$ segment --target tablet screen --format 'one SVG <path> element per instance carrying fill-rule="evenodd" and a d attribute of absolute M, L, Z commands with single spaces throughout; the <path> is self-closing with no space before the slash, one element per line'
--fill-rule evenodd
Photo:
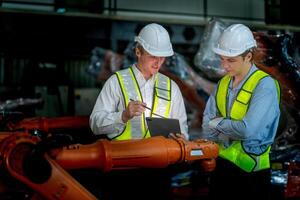
<path fill-rule="evenodd" d="M 146 120 L 151 136 L 162 136 L 169 137 L 167 136 L 171 133 L 181 133 L 179 121 L 178 119 L 168 118 L 160 118 L 146 117 Z"/>

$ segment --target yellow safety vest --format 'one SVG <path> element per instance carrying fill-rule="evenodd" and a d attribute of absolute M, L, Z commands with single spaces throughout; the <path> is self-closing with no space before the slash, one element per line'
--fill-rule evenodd
<path fill-rule="evenodd" d="M 168 117 L 169 115 L 170 108 L 171 102 L 171 82 L 170 78 L 160 73 L 157 73 L 156 77 L 154 90 L 153 94 L 154 98 L 151 112 L 151 116 L 153 113 Z M 123 96 L 125 104 L 125 108 L 127 107 L 131 99 L 138 100 L 143 102 L 143 100 L 138 83 L 134 74 L 132 67 L 126 69 L 116 72 L 116 73 Z M 151 137 L 150 131 L 146 130 L 145 117 L 144 112 L 141 116 L 137 116 L 129 120 L 128 121 L 123 131 L 117 136 L 110 139 L 117 140 L 123 140 L 132 139 L 133 137 L 132 133 L 140 133 L 139 138 L 146 138 Z"/>
<path fill-rule="evenodd" d="M 252 95 L 253 92 L 260 80 L 269 75 L 261 70 L 256 70 L 258 71 L 253 72 L 250 77 L 246 81 L 238 93 L 236 98 L 234 101 L 230 112 L 227 111 L 227 99 L 228 89 L 231 79 L 231 77 L 227 75 L 221 79 L 217 89 L 216 96 L 216 101 L 217 107 L 222 116 L 225 117 L 229 117 L 234 120 L 242 120 L 247 112 Z M 262 170 L 270 167 L 269 155 L 270 149 L 270 145 L 266 150 L 266 151 L 259 155 L 250 154 L 245 151 L 241 141 L 234 141 L 230 146 L 226 148 L 221 144 L 219 144 L 219 156 L 225 159 L 230 161 L 245 171 L 250 172 Z M 274 79 L 278 94 L 278 100 L 280 103 L 280 89 L 278 81 Z M 230 115 L 228 116 L 228 112 Z"/>

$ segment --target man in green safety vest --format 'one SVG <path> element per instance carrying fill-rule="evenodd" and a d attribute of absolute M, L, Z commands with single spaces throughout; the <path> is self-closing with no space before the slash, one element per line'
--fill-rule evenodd
<path fill-rule="evenodd" d="M 177 84 L 168 77 L 158 72 L 166 58 L 174 54 L 169 35 L 166 29 L 162 26 L 156 23 L 152 23 L 145 26 L 135 38 L 135 54 L 137 58 L 137 62 L 128 68 L 118 71 L 107 80 L 102 89 L 97 99 L 96 103 L 90 116 L 90 126 L 94 134 L 107 136 L 110 140 L 120 140 L 139 139 L 151 137 L 150 133 L 145 122 L 145 117 L 151 117 L 174 118 L 179 120 L 181 133 L 176 133 L 176 136 L 188 138 L 187 117 L 184 103 L 182 95 Z M 103 199 L 122 199 L 168 199 L 171 191 L 169 171 L 166 169 L 137 169 L 107 174 L 102 178 L 103 183 Z"/>
<path fill-rule="evenodd" d="M 181 132 L 186 139 L 188 139 L 187 120 L 185 107 L 182 95 L 177 84 L 168 77 L 158 72 L 166 58 L 174 54 L 169 35 L 166 29 L 162 26 L 156 23 L 152 23 L 145 26 L 135 38 L 136 45 L 135 52 L 137 59 L 137 63 L 123 70 L 118 71 L 107 80 L 98 97 L 96 103 L 90 116 L 90 126 L 95 135 L 106 135 L 109 139 L 116 140 L 138 139 L 151 137 L 151 133 L 148 131 L 145 119 L 147 117 L 155 117 L 174 118 L 179 119 Z"/>
<path fill-rule="evenodd" d="M 256 42 L 250 29 L 246 26 L 242 24 L 233 24 L 224 30 L 219 39 L 213 51 L 220 56 L 222 66 L 227 74 L 219 81 L 217 86 L 210 96 L 205 108 L 203 122 L 203 137 L 215 141 L 219 144 L 219 156 L 216 169 L 211 178 L 211 182 L 210 193 L 211 199 L 268 199 L 270 186 L 270 164 L 269 155 L 270 149 L 275 137 L 279 121 L 280 113 L 279 105 L 280 97 L 280 90 L 278 82 L 271 77 L 266 73 L 258 69 L 253 62 L 253 56 L 256 50 Z"/>

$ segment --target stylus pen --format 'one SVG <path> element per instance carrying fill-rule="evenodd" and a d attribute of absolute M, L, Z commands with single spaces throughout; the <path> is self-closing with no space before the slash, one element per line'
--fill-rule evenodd
<path fill-rule="evenodd" d="M 155 113 L 153 112 L 152 114 L 162 118 L 167 118 L 163 116 Z M 143 105 L 143 107 L 144 107 L 152 112 L 152 109 L 148 107 Z M 136 101 L 134 100 L 130 98 L 131 101 Z"/>

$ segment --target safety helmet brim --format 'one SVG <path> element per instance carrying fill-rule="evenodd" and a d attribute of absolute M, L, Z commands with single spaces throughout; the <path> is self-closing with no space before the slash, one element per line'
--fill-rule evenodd
<path fill-rule="evenodd" d="M 158 24 L 154 23 L 151 23 L 142 28 L 138 36 L 135 37 L 135 41 L 139 43 L 144 49 L 145 51 L 154 56 L 161 57 L 166 57 L 171 56 L 174 54 L 173 50 L 168 31 L 162 26 Z"/>
<path fill-rule="evenodd" d="M 134 40 L 134 41 L 139 43 L 143 48 L 143 49 L 151 55 L 153 56 L 160 57 L 169 57 L 174 55 L 174 52 L 171 45 L 170 46 L 166 51 L 162 51 L 149 46 L 148 44 L 147 46 L 147 42 L 144 41 L 140 36 L 136 36 Z"/>
<path fill-rule="evenodd" d="M 233 57 L 243 54 L 243 53 L 252 48 L 257 46 L 256 40 L 254 38 L 253 34 L 250 29 L 246 26 L 242 24 L 233 24 L 225 29 L 219 38 L 216 45 L 214 46 L 213 50 L 216 54 L 224 56 Z"/>
<path fill-rule="evenodd" d="M 217 47 L 213 47 L 213 52 L 219 55 L 229 57 L 235 57 L 240 55 L 244 52 L 229 52 L 221 49 Z"/>

